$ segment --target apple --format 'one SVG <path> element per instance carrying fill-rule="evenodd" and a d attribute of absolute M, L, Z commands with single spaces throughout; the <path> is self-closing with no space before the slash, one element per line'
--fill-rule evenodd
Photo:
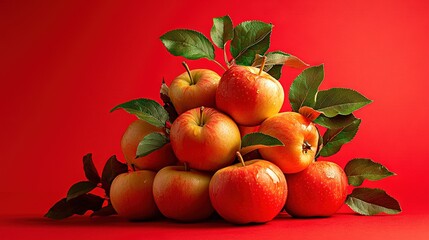
<path fill-rule="evenodd" d="M 170 85 L 169 89 L 168 94 L 172 103 L 176 110 L 179 115 L 184 112 L 191 109 L 202 106 L 211 107 L 215 107 L 215 96 L 219 81 L 220 77 L 216 72 L 206 69 L 199 69 L 189 70 L 188 66 L 184 63 L 183 63 L 187 71 L 185 72 L 174 79 Z"/>
<path fill-rule="evenodd" d="M 165 217 L 176 220 L 188 222 L 202 220 L 211 216 L 214 211 L 209 198 L 209 186 L 211 175 L 207 173 L 192 170 L 186 166 L 169 166 L 162 169 L 156 174 L 153 185 L 153 193 L 155 202 L 159 210 Z"/>
<path fill-rule="evenodd" d="M 205 171 L 215 171 L 231 164 L 234 160 L 236 151 L 240 150 L 241 141 L 239 129 L 234 121 L 228 116 L 212 108 L 199 107 L 188 111 L 180 115 L 173 123 L 170 130 L 170 140 L 173 150 L 179 161 L 188 163 L 190 168 Z"/>
<path fill-rule="evenodd" d="M 279 113 L 265 120 L 260 126 L 259 131 L 277 138 L 283 142 L 284 146 L 266 148 L 258 149 L 263 158 L 274 163 L 285 173 L 295 173 L 303 170 L 309 166 L 314 160 L 318 145 L 318 131 L 313 123 L 302 115 L 294 112 L 282 112 L 284 113 Z"/>
<path fill-rule="evenodd" d="M 291 215 L 295 217 L 324 217 L 333 215 L 343 205 L 347 195 L 347 191 L 348 183 L 346 175 L 341 167 L 332 162 L 324 161 L 316 161 L 303 171 L 293 174 L 286 174 L 286 179 L 287 179 L 289 195 L 284 209 Z"/>
<path fill-rule="evenodd" d="M 258 125 L 267 118 L 279 112 L 283 104 L 284 98 L 284 93 L 282 85 L 277 80 L 267 73 L 255 67 L 243 66 L 236 65 L 228 69 L 221 78 L 216 93 L 216 104 L 217 108 L 231 116 L 239 125 L 252 126 Z"/>
<path fill-rule="evenodd" d="M 278 215 L 283 208 L 288 194 L 288 191 L 285 177 L 281 170 L 271 162 L 259 159 L 244 162 L 239 154 L 240 163 L 226 167 L 217 171 L 213 176 L 210 182 L 209 191 L 211 201 L 214 208 L 221 217 L 230 222 L 235 224 L 262 223 L 268 222 Z"/>
<path fill-rule="evenodd" d="M 144 220 L 151 219 L 157 216 L 159 212 L 153 197 L 153 183 L 156 173 L 148 170 L 140 170 L 138 171 L 134 171 L 127 173 L 123 173 L 117 176 L 112 182 L 110 190 L 110 200 L 114 209 L 115 209 L 119 216 L 125 217 L 130 220 Z"/>
<path fill-rule="evenodd" d="M 143 138 L 149 133 L 156 132 L 165 133 L 165 131 L 161 128 L 156 127 L 144 121 L 138 119 L 132 122 L 128 127 L 124 133 L 121 142 L 121 148 L 123 153 L 126 160 L 129 165 L 134 165 L 136 169 L 143 169 L 157 171 L 166 166 L 173 165 L 177 162 L 176 158 L 169 143 L 165 145 L 161 148 L 143 157 L 136 158 L 136 153 L 138 145 Z"/>

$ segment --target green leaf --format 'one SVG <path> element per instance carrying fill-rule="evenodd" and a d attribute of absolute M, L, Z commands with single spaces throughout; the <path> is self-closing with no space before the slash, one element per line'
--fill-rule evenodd
<path fill-rule="evenodd" d="M 320 156 L 327 157 L 333 155 L 338 152 L 345 143 L 349 142 L 353 139 L 357 132 L 360 124 L 361 123 L 361 119 L 357 119 L 354 121 L 349 125 L 345 127 L 336 129 L 328 129 L 325 133 L 323 137 L 323 147 L 320 152 Z"/>
<path fill-rule="evenodd" d="M 259 21 L 244 21 L 234 28 L 234 37 L 231 42 L 230 50 L 231 54 L 234 58 L 236 63 L 240 65 L 244 65 L 249 66 L 253 63 L 256 54 L 264 55 L 268 49 L 270 44 L 270 36 L 272 31 L 273 25 L 269 24 Z"/>
<path fill-rule="evenodd" d="M 93 162 L 91 152 L 83 157 L 83 162 L 84 172 L 86 177 L 89 181 L 94 183 L 97 184 L 101 182 L 101 179 L 97 170 Z"/>
<path fill-rule="evenodd" d="M 128 172 L 128 166 L 125 164 L 118 161 L 115 155 L 111 157 L 110 157 L 104 166 L 101 179 L 102 187 L 105 191 L 107 196 L 110 196 L 110 188 L 111 184 L 115 177 L 122 173 Z"/>
<path fill-rule="evenodd" d="M 156 132 L 154 132 L 147 135 L 142 139 L 137 148 L 136 158 L 142 157 L 145 156 L 162 147 L 169 142 L 169 141 L 168 137 L 163 134 Z"/>
<path fill-rule="evenodd" d="M 267 71 L 266 72 L 276 79 L 279 80 L 281 76 L 282 72 L 282 69 L 283 65 L 275 65 L 273 66 Z"/>
<path fill-rule="evenodd" d="M 128 113 L 136 115 L 136 117 L 149 123 L 157 127 L 164 127 L 167 120 L 169 120 L 169 114 L 160 104 L 153 100 L 149 99 L 140 98 L 123 103 L 113 108 L 111 111 L 112 112 L 118 109 L 123 109 Z"/>
<path fill-rule="evenodd" d="M 69 200 L 85 194 L 89 192 L 95 188 L 96 186 L 97 188 L 97 184 L 89 181 L 83 181 L 76 183 L 71 186 L 67 194 L 67 201 L 69 201 Z"/>
<path fill-rule="evenodd" d="M 338 115 L 334 117 L 328 118 L 322 114 L 313 122 L 329 129 L 336 129 L 348 126 L 349 125 L 354 121 L 356 120 L 355 116 L 353 114 L 345 115 Z"/>
<path fill-rule="evenodd" d="M 351 209 L 357 213 L 364 215 L 373 215 L 381 213 L 392 214 L 397 214 L 402 211 L 400 206 L 397 200 L 390 196 L 384 191 L 380 189 L 362 188 L 355 188 L 351 194 L 347 196 L 346 203 Z"/>
<path fill-rule="evenodd" d="M 320 111 L 327 117 L 333 117 L 339 114 L 342 115 L 346 115 L 350 114 L 368 104 L 373 102 L 356 91 L 351 89 L 339 88 L 333 88 L 328 90 L 323 91 L 319 91 L 317 95 L 316 103 L 314 107 L 315 109 Z"/>
<path fill-rule="evenodd" d="M 86 213 L 86 212 L 90 210 L 93 211 L 97 211 L 101 209 L 105 199 L 96 195 L 88 193 L 88 194 L 83 195 L 79 196 L 68 201 L 66 202 L 69 203 L 73 210 L 74 215 L 75 214 L 82 215 Z"/>
<path fill-rule="evenodd" d="M 215 58 L 214 48 L 210 41 L 201 33 L 193 30 L 183 29 L 176 29 L 166 33 L 160 37 L 161 41 L 170 53 L 175 56 L 180 56 L 184 57 L 188 59 L 194 60 L 202 58 L 206 58 L 212 60 Z"/>
<path fill-rule="evenodd" d="M 224 49 L 224 47 L 227 42 L 228 41 L 233 39 L 234 35 L 234 30 L 233 24 L 231 19 L 227 14 L 226 16 L 215 18 L 213 18 L 213 25 L 210 34 L 211 38 L 216 46 L 222 49 Z"/>
<path fill-rule="evenodd" d="M 320 110 L 314 107 L 316 103 L 316 96 L 319 87 L 324 78 L 324 68 L 323 64 L 318 66 L 314 66 L 306 69 L 300 74 L 296 78 L 291 85 L 289 93 L 289 100 L 291 104 L 293 111 L 298 112 L 301 107 L 306 106 L 311 107 L 317 110 Z"/>
<path fill-rule="evenodd" d="M 263 133 L 257 132 L 253 132 L 255 133 L 250 133 L 243 136 L 241 143 L 241 148 L 240 152 L 243 156 L 244 155 L 248 153 L 257 149 L 268 147 L 279 146 L 284 146 L 284 144 L 278 139 L 272 136 Z"/>
<path fill-rule="evenodd" d="M 116 215 L 117 213 L 113 207 L 109 199 L 108 205 L 107 205 L 103 207 L 99 210 L 98 211 L 94 211 L 90 216 L 91 217 L 97 216 L 102 217 L 107 216 Z"/>
<path fill-rule="evenodd" d="M 52 206 L 44 216 L 45 217 L 57 220 L 63 219 L 69 217 L 73 215 L 73 209 L 69 203 L 67 202 L 66 198 L 63 198 Z"/>
<path fill-rule="evenodd" d="M 353 186 L 360 186 L 365 179 L 373 181 L 380 180 L 387 177 L 391 176 L 396 174 L 389 170 L 381 164 L 375 162 L 370 159 L 365 159 L 361 158 L 359 159 L 353 159 L 347 163 L 344 170 L 348 178 L 349 184 Z"/>

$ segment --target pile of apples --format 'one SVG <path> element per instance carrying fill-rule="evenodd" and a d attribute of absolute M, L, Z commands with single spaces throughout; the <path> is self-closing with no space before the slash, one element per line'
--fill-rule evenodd
<path fill-rule="evenodd" d="M 318 131 L 310 119 L 296 112 L 279 112 L 284 102 L 284 90 L 279 81 L 263 71 L 264 62 L 260 68 L 236 65 L 230 66 L 221 77 L 213 71 L 206 69 L 189 70 L 186 65 L 186 71 L 173 80 L 169 88 L 164 84 L 161 90 L 162 94 L 167 95 L 179 116 L 171 124 L 160 128 L 140 119 L 134 121 L 123 135 L 121 146 L 127 162 L 135 171 L 124 173 L 116 177 L 111 186 L 110 193 L 111 203 L 118 214 L 132 220 L 144 220 L 156 217 L 159 212 L 168 218 L 180 221 L 199 221 L 210 217 L 215 211 L 224 219 L 234 224 L 263 223 L 272 220 L 284 209 L 290 214 L 297 217 L 320 216 L 329 216 L 335 213 L 343 204 L 347 195 L 347 178 L 343 170 L 336 163 L 323 161 L 314 161 L 318 146 Z M 136 154 L 139 144 L 145 137 L 154 132 L 163 134 L 169 138 L 169 142 L 145 156 L 136 158 Z M 271 146 L 255 144 L 248 155 L 241 155 L 248 152 L 241 145 L 242 136 L 257 130 L 263 136 L 271 136 L 281 141 L 281 145 Z M 249 161 L 243 161 L 248 156 Z"/>

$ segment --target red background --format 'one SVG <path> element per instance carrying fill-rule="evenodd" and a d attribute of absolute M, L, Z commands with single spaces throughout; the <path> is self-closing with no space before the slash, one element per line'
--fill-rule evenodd
<path fill-rule="evenodd" d="M 282 50 L 297 56 L 312 65 L 325 64 L 325 80 L 321 88 L 344 87 L 356 89 L 375 102 L 356 113 L 363 120 L 356 138 L 342 148 L 340 153 L 329 159 L 343 166 L 349 160 L 356 157 L 371 158 L 385 165 L 398 175 L 375 183 L 365 183 L 365 186 L 382 188 L 399 200 L 403 208 L 402 215 L 426 213 L 429 198 L 426 173 L 428 169 L 427 145 L 428 91 L 429 22 L 427 1 L 334 1 L 247 1 L 241 4 L 230 1 L 217 1 L 210 4 L 199 1 L 58 1 L 0 1 L 0 98 L 2 105 L 1 118 L 0 213 L 4 215 L 34 214 L 41 217 L 53 203 L 65 195 L 70 184 L 84 179 L 81 157 L 91 151 L 99 171 L 109 156 L 116 154 L 119 159 L 123 159 L 119 146 L 121 135 L 133 117 L 123 112 L 108 113 L 112 107 L 127 100 L 143 97 L 159 100 L 158 93 L 161 80 L 164 76 L 167 83 L 184 71 L 181 65 L 182 58 L 173 57 L 165 49 L 159 39 L 164 32 L 177 28 L 191 28 L 208 35 L 212 24 L 212 18 L 229 14 L 235 24 L 248 20 L 256 19 L 274 24 L 270 50 Z M 204 67 L 223 72 L 218 66 L 206 60 L 189 61 L 190 68 Z M 286 69 L 281 81 L 286 91 L 299 71 Z M 222 53 L 217 51 L 217 60 L 222 61 Z M 284 110 L 290 110 L 289 104 L 285 103 Z M 369 223 L 375 218 L 367 218 Z"/>

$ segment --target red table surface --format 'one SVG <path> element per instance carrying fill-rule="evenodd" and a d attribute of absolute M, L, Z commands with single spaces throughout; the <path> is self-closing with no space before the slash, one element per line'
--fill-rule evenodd
<path fill-rule="evenodd" d="M 131 236 L 160 239 L 164 237 L 192 239 L 225 238 L 270 238 L 381 239 L 427 239 L 429 190 L 427 146 L 429 110 L 428 82 L 429 1 L 420 0 L 360 1 L 315 0 L 303 1 L 234 1 L 220 0 L 207 3 L 197 0 L 175 1 L 162 0 L 150 1 L 55 1 L 0 0 L 0 101 L 1 105 L 0 126 L 0 239 L 76 239 L 78 235 L 88 239 L 116 239 Z M 159 101 L 159 87 L 163 76 L 168 84 L 178 75 L 184 72 L 182 65 L 183 58 L 170 56 L 158 38 L 167 31 L 177 28 L 189 28 L 197 30 L 209 36 L 212 18 L 230 14 L 235 25 L 243 21 L 255 19 L 274 23 L 270 51 L 281 50 L 297 56 L 313 66 L 324 63 L 325 79 L 320 89 L 343 87 L 355 89 L 375 101 L 355 114 L 362 119 L 359 131 L 352 142 L 344 145 L 338 154 L 325 160 L 333 161 L 344 167 L 349 160 L 357 157 L 370 158 L 385 165 L 398 175 L 376 182 L 365 182 L 363 186 L 382 188 L 399 200 L 405 212 L 395 216 L 360 217 L 352 214 L 345 208 L 333 218 L 293 220 L 287 217 L 262 225 L 237 227 L 218 221 L 190 224 L 179 224 L 168 221 L 130 223 L 117 218 L 95 219 L 76 217 L 63 221 L 51 221 L 42 217 L 49 207 L 64 196 L 73 183 L 84 180 L 81 158 L 89 152 L 93 153 L 94 163 L 100 171 L 107 159 L 115 154 L 123 161 L 119 142 L 124 131 L 134 117 L 122 112 L 109 113 L 110 109 L 120 103 L 137 98 L 152 98 Z M 301 71 L 286 68 L 280 81 L 287 95 L 291 82 Z M 191 68 L 209 68 L 222 74 L 222 69 L 205 59 L 187 62 Z M 223 52 L 216 49 L 216 60 L 223 62 Z M 282 111 L 290 111 L 291 107 L 286 98 Z"/>

